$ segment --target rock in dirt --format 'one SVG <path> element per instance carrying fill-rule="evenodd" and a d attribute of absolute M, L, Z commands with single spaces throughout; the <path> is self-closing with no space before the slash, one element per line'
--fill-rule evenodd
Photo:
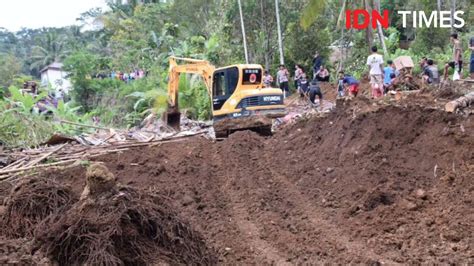
<path fill-rule="evenodd" d="M 191 196 L 187 195 L 185 195 L 184 197 L 183 195 L 182 204 L 183 206 L 187 206 L 192 204 L 194 201 L 194 200 Z"/>
<path fill-rule="evenodd" d="M 116 178 L 104 165 L 99 163 L 95 163 L 88 167 L 86 174 L 86 185 L 81 195 L 81 200 L 90 197 L 95 197 L 100 195 L 106 192 L 112 192 L 116 185 Z"/>
<path fill-rule="evenodd" d="M 421 199 L 425 200 L 427 199 L 427 195 L 425 190 L 421 189 L 417 189 L 415 193 L 416 197 Z"/>
<path fill-rule="evenodd" d="M 414 211 L 418 209 L 419 207 L 416 203 L 406 200 L 402 200 L 401 203 L 402 208 L 403 208 L 410 211 Z"/>

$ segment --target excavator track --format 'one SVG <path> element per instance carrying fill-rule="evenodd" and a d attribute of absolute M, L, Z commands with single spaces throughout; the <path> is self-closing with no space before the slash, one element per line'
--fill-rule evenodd
<path fill-rule="evenodd" d="M 238 131 L 249 130 L 253 131 L 263 136 L 269 136 L 273 134 L 271 130 L 272 126 L 272 118 L 265 116 L 259 116 L 256 115 L 243 118 L 227 118 L 216 121 L 214 121 L 214 127 L 216 138 L 226 138 L 231 134 Z"/>

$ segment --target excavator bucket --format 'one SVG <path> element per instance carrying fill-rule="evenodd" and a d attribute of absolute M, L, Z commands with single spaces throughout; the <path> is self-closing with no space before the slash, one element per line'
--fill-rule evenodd
<path fill-rule="evenodd" d="M 166 124 L 167 125 L 174 129 L 178 130 L 179 132 L 180 128 L 180 121 L 181 113 L 173 110 L 169 110 L 163 113 L 163 119 Z"/>

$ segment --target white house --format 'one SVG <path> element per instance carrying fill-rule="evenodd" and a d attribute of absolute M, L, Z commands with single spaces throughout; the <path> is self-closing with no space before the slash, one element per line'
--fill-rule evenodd
<path fill-rule="evenodd" d="M 68 73 L 62 70 L 63 65 L 62 63 L 54 62 L 41 70 L 41 87 L 46 87 L 50 86 L 57 93 L 61 91 L 67 94 L 72 88 L 71 82 L 66 78 Z"/>

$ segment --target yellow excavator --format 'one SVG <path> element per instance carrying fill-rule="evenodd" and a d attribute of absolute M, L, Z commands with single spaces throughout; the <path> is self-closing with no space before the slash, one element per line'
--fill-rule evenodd
<path fill-rule="evenodd" d="M 170 65 L 169 71 L 168 92 L 168 106 L 167 111 L 163 114 L 163 118 L 167 125 L 179 130 L 181 113 L 180 112 L 178 102 L 178 89 L 179 77 L 181 73 L 196 74 L 202 77 L 207 88 L 212 104 L 213 125 L 216 133 L 217 138 L 227 137 L 230 134 L 236 131 L 249 129 L 264 135 L 271 135 L 272 120 L 286 115 L 283 92 L 279 89 L 275 88 L 264 88 L 263 81 L 263 69 L 261 65 L 253 64 L 241 64 L 228 66 L 216 69 L 210 62 L 203 60 L 174 57 L 170 57 L 169 61 Z"/>

